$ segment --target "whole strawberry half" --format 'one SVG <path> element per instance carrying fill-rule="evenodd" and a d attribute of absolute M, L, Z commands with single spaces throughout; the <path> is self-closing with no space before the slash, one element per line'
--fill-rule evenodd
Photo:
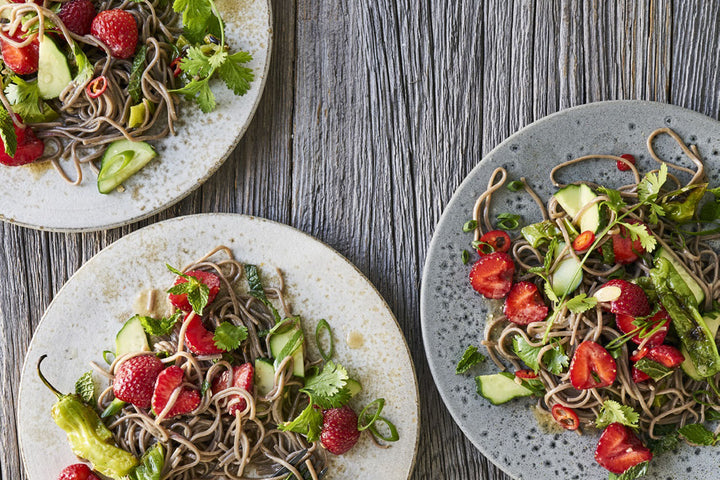
<path fill-rule="evenodd" d="M 20 75 L 25 75 L 37 72 L 39 59 L 39 43 L 36 37 L 34 40 L 24 47 L 17 47 L 6 41 L 0 41 L 3 60 L 6 65 L 14 72 Z M 19 32 L 10 38 L 18 42 L 25 41 L 21 36 L 23 32 Z"/>
<path fill-rule="evenodd" d="M 96 9 L 91 0 L 72 0 L 62 4 L 58 16 L 67 28 L 72 32 L 78 35 L 88 35 L 91 31 L 91 25 L 97 13 Z"/>
<path fill-rule="evenodd" d="M 671 319 L 663 307 L 654 315 L 648 321 L 654 326 L 659 326 L 657 331 L 647 340 L 646 347 L 653 347 L 662 344 L 667 334 L 669 325 Z M 637 329 L 637 326 L 633 324 L 635 318 L 629 315 L 616 314 L 616 323 L 621 332 L 625 334 Z M 633 342 L 640 344 L 645 339 L 640 337 L 640 332 L 631 338 Z M 652 330 L 654 327 L 650 327 Z"/>
<path fill-rule="evenodd" d="M 232 380 L 232 386 L 243 389 L 252 394 L 253 392 L 254 369 L 252 363 L 243 363 L 245 364 L 233 367 Z M 230 384 L 230 370 L 225 370 L 222 374 L 214 378 L 212 384 L 212 393 L 216 394 L 228 388 Z M 228 405 L 228 413 L 233 416 L 238 412 L 244 411 L 248 404 L 245 399 L 239 395 L 233 395 L 229 398 Z"/>
<path fill-rule="evenodd" d="M 221 283 L 220 278 L 216 275 L 210 272 L 200 271 L 191 271 L 186 273 L 186 275 L 194 278 L 208 286 L 209 289 L 208 304 L 212 303 L 219 292 Z M 187 294 L 169 294 L 168 298 L 175 307 L 185 312 L 191 312 L 192 308 L 187 298 Z M 182 277 L 178 276 L 174 284 L 175 285 L 186 283 L 188 280 Z"/>
<path fill-rule="evenodd" d="M 159 415 L 165 408 L 175 389 L 182 388 L 182 389 L 174 404 L 164 418 L 168 419 L 175 416 L 190 413 L 199 406 L 201 398 L 198 390 L 182 387 L 184 376 L 183 370 L 179 367 L 173 365 L 162 371 L 158 376 L 152 396 L 152 408 L 156 415 Z"/>
<path fill-rule="evenodd" d="M 328 409 L 323 412 L 323 423 L 320 436 L 320 440 L 323 446 L 330 452 L 336 455 L 342 455 L 351 449 L 358 441 L 360 434 L 358 430 L 358 419 L 357 414 L 348 406 L 346 405 L 340 408 Z"/>
<path fill-rule="evenodd" d="M 642 442 L 629 427 L 618 423 L 612 423 L 605 428 L 598 442 L 595 454 L 595 460 L 603 467 L 615 474 L 620 474 L 632 467 L 640 463 L 651 460 L 653 456 L 650 450 L 644 446 Z"/>
<path fill-rule="evenodd" d="M 548 308 L 534 283 L 523 281 L 513 285 L 505 301 L 503 311 L 508 320 L 519 325 L 526 325 L 532 322 L 536 322 L 544 320 L 548 313 Z"/>
<path fill-rule="evenodd" d="M 17 140 L 17 148 L 14 156 L 10 157 L 5 151 L 5 146 L 1 139 L 0 144 L 2 147 L 2 151 L 0 151 L 0 164 L 8 166 L 19 166 L 28 164 L 33 162 L 42 156 L 45 147 L 44 142 L 36 137 L 34 131 L 28 126 L 21 128 L 14 124 L 14 128 Z"/>
<path fill-rule="evenodd" d="M 202 318 L 191 312 L 186 316 L 184 321 L 188 324 L 185 331 L 185 342 L 190 351 L 198 355 L 212 355 L 222 353 L 226 351 L 215 345 L 213 332 L 206 329 L 202 322 Z"/>
<path fill-rule="evenodd" d="M 503 297 L 511 290 L 513 276 L 515 271 L 515 266 L 513 260 L 507 253 L 499 252 L 495 252 L 480 258 L 473 266 L 470 272 L 469 276 L 472 287 L 479 293 L 487 298 L 498 299 Z"/>
<path fill-rule="evenodd" d="M 121 364 L 117 369 L 113 383 L 113 390 L 115 397 L 121 400 L 132 404 L 139 408 L 148 408 L 150 405 L 156 381 L 164 366 L 160 360 L 154 355 L 141 355 L 129 359 Z"/>
<path fill-rule="evenodd" d="M 589 341 L 584 341 L 576 349 L 569 368 L 569 375 L 570 381 L 574 388 L 580 390 L 603 387 L 611 385 L 615 380 L 617 373 L 617 366 L 615 361 L 608 351 L 602 346 L 595 342 Z"/>
<path fill-rule="evenodd" d="M 637 285 L 621 279 L 612 279 L 600 287 L 594 294 L 595 298 L 601 303 L 608 304 L 610 312 L 616 314 L 628 315 L 632 317 L 641 317 L 649 315 L 651 311 L 650 305 L 647 296 L 642 288 Z"/>
<path fill-rule="evenodd" d="M 138 30 L 137 23 L 133 15 L 126 11 L 119 9 L 103 10 L 92 20 L 90 32 L 110 49 L 112 56 L 121 59 L 125 59 L 129 58 L 134 54 L 138 40 Z"/>
<path fill-rule="evenodd" d="M 69 465 L 62 470 L 57 480 L 100 480 L 92 471 L 87 464 L 78 463 L 78 464 Z"/>

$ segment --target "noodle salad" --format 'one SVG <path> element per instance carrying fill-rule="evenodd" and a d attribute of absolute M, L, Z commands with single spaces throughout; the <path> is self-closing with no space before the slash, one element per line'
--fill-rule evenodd
<path fill-rule="evenodd" d="M 328 455 L 341 455 L 353 448 L 364 431 L 379 448 L 399 439 L 396 426 L 381 415 L 385 401 L 380 397 L 358 411 L 351 406 L 362 387 L 341 364 L 334 361 L 333 335 L 328 321 L 320 320 L 314 335 L 321 359 L 310 360 L 301 318 L 293 314 L 283 295 L 284 284 L 264 288 L 258 267 L 238 262 L 228 248 L 221 246 L 182 270 L 167 266 L 177 277 L 165 296 L 153 289 L 146 298 L 148 314 L 130 317 L 117 334 L 115 350 L 102 352 L 108 367 L 93 363 L 94 370 L 111 381 L 109 387 L 96 391 L 92 370 L 80 376 L 73 394 L 65 395 L 56 390 L 40 371 L 43 355 L 38 363 L 38 376 L 59 397 L 51 412 L 54 420 L 65 432 L 74 454 L 90 463 L 69 464 L 60 474 L 59 480 L 97 480 L 95 472 L 117 480 L 266 479 L 322 479 L 331 469 Z"/>
<path fill-rule="evenodd" d="M 182 0 L 32 0 L 24 1 L 0 1 L 0 44 L 2 55 L 2 87 L 0 91 L 0 164 L 18 166 L 40 161 L 49 161 L 64 180 L 76 186 L 83 181 L 83 163 L 97 174 L 98 191 L 110 194 L 157 155 L 149 143 L 175 134 L 180 97 L 185 97 L 206 113 L 216 109 L 216 100 L 209 84 L 216 77 L 237 95 L 245 95 L 255 75 L 245 64 L 253 59 L 246 51 L 232 51 L 226 40 L 224 24 L 213 0 L 188 1 Z M 66 172 L 68 162 L 72 173 Z"/>
<path fill-rule="evenodd" d="M 498 300 L 498 310 L 486 321 L 483 347 L 502 372 L 474 377 L 478 393 L 496 406 L 520 397 L 537 397 L 537 415 L 550 417 L 562 428 L 577 432 L 600 431 L 594 459 L 609 472 L 610 479 L 630 480 L 647 474 L 653 457 L 674 450 L 681 440 L 693 445 L 715 445 L 720 438 L 710 423 L 720 420 L 720 356 L 716 342 L 720 318 L 720 261 L 713 244 L 720 236 L 720 187 L 711 187 L 697 146 L 686 144 L 673 130 L 662 128 L 650 133 L 646 147 L 659 168 L 640 174 L 633 155 L 588 155 L 559 164 L 549 175 L 558 190 L 545 203 L 524 179 L 508 181 L 508 172 L 501 166 L 492 173 L 486 190 L 475 202 L 473 218 L 463 226 L 463 231 L 474 234 L 472 246 L 479 256 L 468 271 L 471 287 L 486 298 Z M 593 159 L 608 159 L 633 178 L 633 182 L 615 189 L 587 182 L 563 185 L 555 179 L 560 169 Z M 504 212 L 491 219 L 492 196 L 502 188 L 527 192 L 542 212 L 542 221 L 523 226 L 519 215 Z M 695 168 L 690 168 L 665 161 L 656 154 L 654 143 L 660 135 L 674 139 Z M 460 375 L 487 358 L 474 345 L 469 345 L 456 368 Z M 471 254 L 463 250 L 463 263 L 470 264 Z"/>

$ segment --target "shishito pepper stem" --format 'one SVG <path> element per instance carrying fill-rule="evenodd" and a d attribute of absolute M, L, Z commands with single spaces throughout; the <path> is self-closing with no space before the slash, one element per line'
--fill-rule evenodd
<path fill-rule="evenodd" d="M 41 365 L 44 360 L 48 355 L 44 354 L 39 358 L 37 365 L 37 372 L 39 377 L 45 386 L 55 394 L 60 400 L 64 395 L 51 384 L 46 378 L 43 374 L 41 370 Z"/>

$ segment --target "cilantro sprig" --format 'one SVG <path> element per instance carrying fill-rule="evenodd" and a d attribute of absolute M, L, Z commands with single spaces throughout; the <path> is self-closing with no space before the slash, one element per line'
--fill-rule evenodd
<path fill-rule="evenodd" d="M 594 422 L 598 428 L 604 428 L 612 423 L 619 423 L 634 428 L 638 428 L 639 415 L 632 407 L 620 404 L 619 402 L 612 400 L 606 400 L 601 407 L 600 413 Z"/>
<path fill-rule="evenodd" d="M 213 339 L 215 345 L 219 348 L 228 351 L 236 350 L 240 345 L 248 336 L 248 331 L 247 327 L 240 325 L 235 325 L 231 322 L 225 321 L 216 327 Z"/>
<path fill-rule="evenodd" d="M 323 367 L 321 371 L 307 378 L 304 388 L 300 390 L 310 396 L 314 404 L 326 409 L 339 407 L 347 403 L 350 398 L 350 393 L 346 386 L 349 377 L 347 371 L 343 366 L 332 361 L 328 361 Z"/>

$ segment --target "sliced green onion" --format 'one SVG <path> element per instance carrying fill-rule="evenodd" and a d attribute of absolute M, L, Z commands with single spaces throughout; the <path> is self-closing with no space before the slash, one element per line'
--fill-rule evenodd
<path fill-rule="evenodd" d="M 469 252 L 467 250 L 463 249 L 461 256 L 463 265 L 464 264 L 466 264 L 469 262 L 470 256 Z"/>
<path fill-rule="evenodd" d="M 388 442 L 393 442 L 399 440 L 399 435 L 395 426 L 392 422 L 382 416 L 378 416 L 377 420 L 369 427 L 370 431 L 377 437 L 382 440 Z M 380 422 L 384 423 L 389 431 L 389 435 L 385 436 L 380 433 L 375 425 Z"/>
<path fill-rule="evenodd" d="M 524 182 L 520 180 L 516 180 L 508 183 L 506 187 L 509 191 L 514 192 L 516 192 L 524 188 Z"/>
<path fill-rule="evenodd" d="M 126 404 L 127 403 L 123 401 L 115 398 L 101 414 L 101 418 L 105 418 L 116 415 L 118 413 L 123 409 Z"/>
<path fill-rule="evenodd" d="M 468 220 L 463 226 L 463 232 L 470 232 L 476 229 L 478 224 L 476 220 Z"/>
<path fill-rule="evenodd" d="M 486 242 L 483 242 L 479 240 L 471 242 L 471 246 L 480 253 L 483 254 L 489 254 L 494 252 L 495 250 L 493 246 Z"/>
<path fill-rule="evenodd" d="M 112 363 L 112 359 L 111 361 L 109 358 L 110 355 L 115 356 L 115 352 L 113 352 L 109 350 L 104 350 L 102 353 L 103 358 L 105 362 L 109 365 L 113 364 Z"/>
<path fill-rule="evenodd" d="M 332 332 L 330 327 L 328 323 L 325 319 L 321 319 L 316 327 L 315 334 L 315 339 L 320 355 L 326 363 L 332 356 L 334 352 L 334 348 Z M 329 345 L 329 349 L 326 353 L 320 341 L 320 337 L 323 330 L 327 331 L 328 341 Z"/>
<path fill-rule="evenodd" d="M 502 213 L 497 216 L 497 221 L 496 226 L 501 229 L 506 230 L 513 230 L 518 228 L 520 223 L 521 215 L 506 213 Z"/>
<path fill-rule="evenodd" d="M 378 398 L 373 401 L 364 408 L 361 412 L 359 416 L 358 425 L 358 430 L 362 431 L 370 427 L 377 421 L 384 406 L 385 400 L 382 398 Z M 366 415 L 369 415 L 368 412 L 375 405 L 375 412 L 366 423 Z"/>

